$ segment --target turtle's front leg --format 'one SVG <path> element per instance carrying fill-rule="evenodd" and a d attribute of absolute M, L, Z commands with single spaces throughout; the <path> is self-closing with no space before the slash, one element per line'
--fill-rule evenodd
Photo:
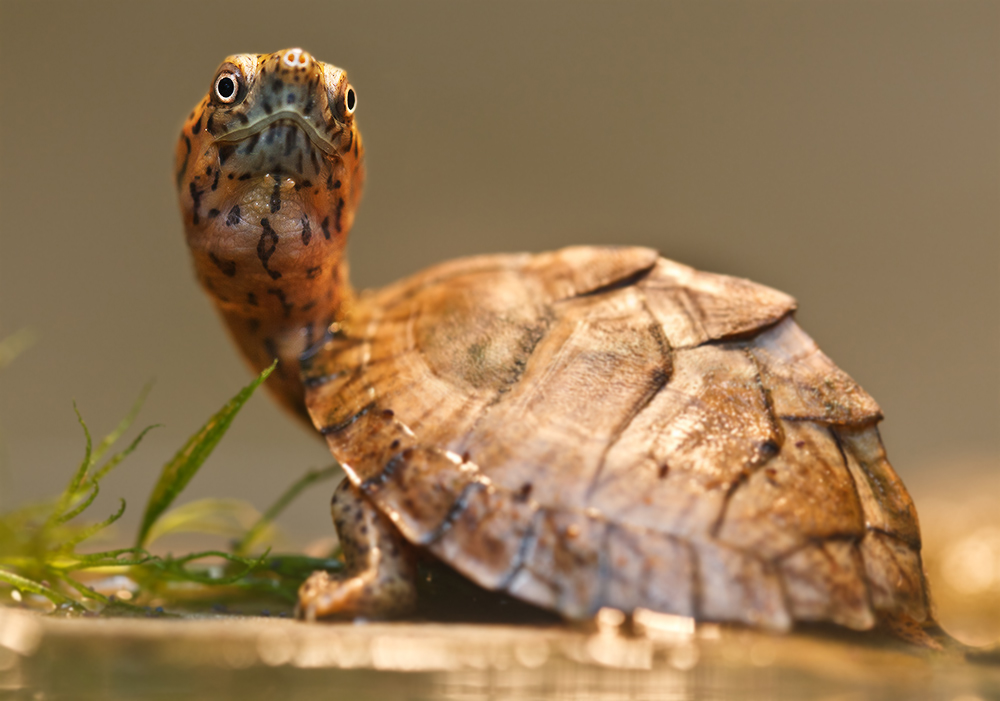
<path fill-rule="evenodd" d="M 346 567 L 345 573 L 332 575 L 324 571 L 314 572 L 300 587 L 297 617 L 307 620 L 328 617 L 351 618 L 386 618 L 404 615 L 412 610 L 416 602 L 416 569 L 412 549 L 388 518 L 375 509 L 348 480 L 344 479 L 334 493 L 331 504 L 332 517 L 339 536 Z"/>

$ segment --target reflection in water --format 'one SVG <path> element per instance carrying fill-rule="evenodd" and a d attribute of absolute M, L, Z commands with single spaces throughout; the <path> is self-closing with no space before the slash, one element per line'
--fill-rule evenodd
<path fill-rule="evenodd" d="M 288 620 L 257 618 L 210 618 L 178 620 L 43 619 L 21 611 L 0 609 L 0 697 L 6 691 L 41 691 L 47 700 L 84 698 L 133 699 L 155 696 L 215 699 L 238 696 L 243 701 L 262 699 L 460 699 L 469 701 L 511 699 L 771 699 L 895 698 L 988 699 L 1000 686 L 1000 669 L 938 656 L 923 656 L 857 635 L 831 635 L 820 630 L 810 635 L 772 636 L 743 629 L 695 624 L 689 619 L 645 612 L 629 622 L 615 612 L 603 612 L 592 628 L 434 624 L 307 625 Z"/>

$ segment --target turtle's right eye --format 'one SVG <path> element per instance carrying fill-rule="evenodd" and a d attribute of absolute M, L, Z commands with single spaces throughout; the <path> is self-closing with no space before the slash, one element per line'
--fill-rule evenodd
<path fill-rule="evenodd" d="M 239 78 L 236 74 L 229 72 L 224 72 L 219 75 L 215 83 L 214 89 L 216 98 L 221 102 L 227 104 L 235 101 L 239 90 Z"/>

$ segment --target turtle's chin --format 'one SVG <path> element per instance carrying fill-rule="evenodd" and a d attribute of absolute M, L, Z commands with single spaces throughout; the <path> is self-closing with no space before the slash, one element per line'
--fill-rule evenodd
<path fill-rule="evenodd" d="M 318 180 L 327 169 L 327 161 L 339 157 L 331 145 L 320 136 L 298 116 L 276 118 L 233 133 L 216 141 L 218 150 L 220 167 L 235 180 L 245 180 L 265 175 L 284 176 L 299 180 L 309 179 Z"/>

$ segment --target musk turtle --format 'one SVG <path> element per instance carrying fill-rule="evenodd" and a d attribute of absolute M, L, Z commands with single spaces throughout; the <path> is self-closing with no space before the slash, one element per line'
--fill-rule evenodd
<path fill-rule="evenodd" d="M 332 512 L 345 554 L 347 575 L 314 574 L 301 588 L 299 610 L 303 618 L 401 615 L 415 605 L 413 547 L 422 548 L 484 588 L 499 590 L 573 620 L 591 617 L 600 607 L 653 611 L 786 630 L 797 621 L 825 621 L 864 631 L 883 619 L 930 621 L 917 517 L 912 501 L 886 457 L 877 427 L 882 415 L 876 402 L 826 357 L 794 321 L 795 301 L 785 294 L 747 280 L 695 270 L 640 247 L 575 247 L 548 253 L 480 256 L 445 262 L 382 289 L 354 293 L 348 281 L 345 248 L 364 180 L 363 145 L 355 117 L 357 96 L 344 71 L 294 48 L 270 54 L 228 56 L 184 124 L 176 155 L 176 180 L 187 237 L 197 274 L 254 370 L 280 360 L 267 385 L 284 405 L 316 426 L 348 476 L 334 493 Z"/>

